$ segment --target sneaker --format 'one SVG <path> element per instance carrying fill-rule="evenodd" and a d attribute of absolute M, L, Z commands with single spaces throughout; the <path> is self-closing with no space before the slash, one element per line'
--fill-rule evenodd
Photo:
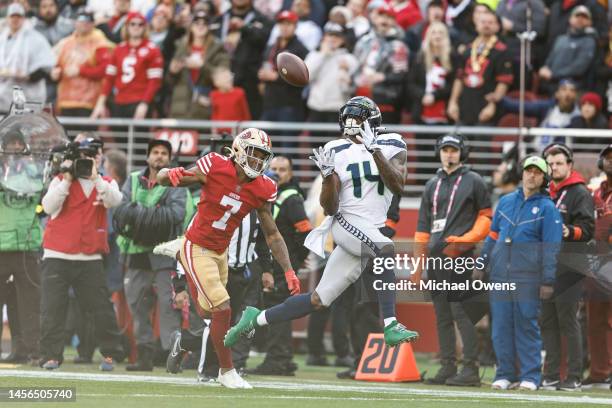
<path fill-rule="evenodd" d="M 511 384 L 512 384 L 509 380 L 505 379 L 500 379 L 495 381 L 494 381 L 491 386 L 492 389 L 497 390 L 507 390 L 509 389 Z"/>
<path fill-rule="evenodd" d="M 446 381 L 457 374 L 457 366 L 453 363 L 444 363 L 433 378 L 429 378 L 425 380 L 425 383 L 431 385 L 445 385 Z"/>
<path fill-rule="evenodd" d="M 581 381 L 575 379 L 571 379 L 569 378 L 559 384 L 558 388 L 559 390 L 568 391 L 580 391 L 582 385 Z"/>
<path fill-rule="evenodd" d="M 153 250 L 153 254 L 163 255 L 167 256 L 175 260 L 179 259 L 177 258 L 180 251 L 182 243 L 182 236 L 174 240 L 161 243 L 155 246 Z"/>
<path fill-rule="evenodd" d="M 582 382 L 582 389 L 609 389 L 611 384 L 610 378 L 605 379 L 601 380 L 597 380 L 590 377 L 589 377 Z"/>
<path fill-rule="evenodd" d="M 45 362 L 41 367 L 48 370 L 55 370 L 59 368 L 59 361 L 57 360 L 49 360 Z"/>
<path fill-rule="evenodd" d="M 99 367 L 100 371 L 113 371 L 114 367 L 113 362 L 113 358 L 111 357 L 105 357 L 101 363 Z"/>
<path fill-rule="evenodd" d="M 244 311 L 238 323 L 228 330 L 225 336 L 224 341 L 224 346 L 228 348 L 232 347 L 238 340 L 240 336 L 245 335 L 248 337 L 252 336 L 254 333 L 256 325 L 256 319 L 260 312 L 260 310 L 254 307 L 247 306 Z"/>
<path fill-rule="evenodd" d="M 329 365 L 326 357 L 325 356 L 315 355 L 309 354 L 306 360 L 306 365 L 311 366 L 327 366 Z"/>
<path fill-rule="evenodd" d="M 542 382 L 542 384 L 541 388 L 544 390 L 553 391 L 558 389 L 560 383 L 559 379 L 551 378 L 544 378 Z"/>
<path fill-rule="evenodd" d="M 384 339 L 387 346 L 392 347 L 405 342 L 413 342 L 417 340 L 419 336 L 417 332 L 408 330 L 407 328 L 396 320 L 384 328 Z"/>
<path fill-rule="evenodd" d="M 521 381 L 518 387 L 519 390 L 530 391 L 536 391 L 538 388 L 538 386 L 534 383 L 530 381 L 524 380 L 522 381 Z"/>
<path fill-rule="evenodd" d="M 181 371 L 181 365 L 183 358 L 187 351 L 181 347 L 181 341 L 182 335 L 180 330 L 175 330 L 171 335 L 170 339 L 171 347 L 166 360 L 166 371 L 169 373 L 176 374 Z"/>
<path fill-rule="evenodd" d="M 219 374 L 217 380 L 220 384 L 227 388 L 238 389 L 252 389 L 253 387 L 247 382 L 239 376 L 235 369 L 230 369 L 232 370 L 226 372 L 222 374 L 220 369 Z"/>

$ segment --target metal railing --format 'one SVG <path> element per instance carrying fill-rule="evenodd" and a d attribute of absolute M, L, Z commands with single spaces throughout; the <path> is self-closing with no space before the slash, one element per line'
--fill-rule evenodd
<path fill-rule="evenodd" d="M 83 130 L 92 130 L 105 140 L 105 148 L 121 149 L 127 152 L 129 170 L 145 166 L 147 141 L 163 132 L 176 146 L 183 135 L 196 134 L 197 144 L 195 155 L 180 155 L 179 164 L 184 166 L 194 163 L 200 153 L 208 150 L 212 139 L 219 137 L 220 130 L 228 130 L 233 135 L 248 127 L 262 128 L 272 136 L 274 154 L 288 155 L 293 159 L 295 174 L 303 188 L 309 188 L 318 172 L 308 157 L 314 148 L 338 137 L 338 127 L 337 123 L 277 122 L 251 121 L 247 122 L 162 119 L 135 120 L 114 118 L 93 120 L 87 118 L 59 117 L 59 121 L 67 128 L 70 137 Z M 426 182 L 435 172 L 439 165 L 433 155 L 436 136 L 459 131 L 470 139 L 470 157 L 468 164 L 487 179 L 501 160 L 502 152 L 510 145 L 520 140 L 527 148 L 529 139 L 538 136 L 570 137 L 576 150 L 595 156 L 601 148 L 612 140 L 612 130 L 521 128 L 405 125 L 386 125 L 387 131 L 401 133 L 407 143 L 409 163 L 404 195 L 408 197 L 419 197 Z"/>

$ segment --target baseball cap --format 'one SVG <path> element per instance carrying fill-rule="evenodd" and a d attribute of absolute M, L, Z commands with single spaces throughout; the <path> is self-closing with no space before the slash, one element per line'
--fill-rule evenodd
<path fill-rule="evenodd" d="M 600 158 L 602 158 L 610 151 L 612 151 L 612 143 L 607 146 L 603 148 L 599 155 Z"/>
<path fill-rule="evenodd" d="M 371 0 L 368 4 L 367 9 L 368 13 L 378 9 L 386 4 L 387 3 L 383 0 Z"/>
<path fill-rule="evenodd" d="M 390 4 L 386 3 L 385 3 L 378 7 L 377 12 L 382 15 L 385 15 L 396 18 L 396 13 L 394 9 Z"/>
<path fill-rule="evenodd" d="M 170 158 L 172 155 L 172 146 L 170 142 L 166 140 L 160 139 L 152 139 L 148 142 L 147 153 L 147 157 L 149 156 L 152 149 L 156 146 L 163 146 L 168 150 Z"/>
<path fill-rule="evenodd" d="M 25 10 L 23 6 L 21 4 L 17 3 L 13 3 L 9 5 L 7 12 L 7 16 L 11 16 L 16 15 L 25 16 Z"/>
<path fill-rule="evenodd" d="M 535 166 L 536 167 L 545 174 L 548 174 L 548 166 L 545 160 L 542 158 L 538 156 L 531 156 L 526 159 L 525 160 L 523 164 L 523 170 L 528 168 L 529 167 Z"/>
<path fill-rule="evenodd" d="M 203 20 L 207 22 L 209 21 L 209 17 L 207 13 L 206 12 L 202 10 L 199 10 L 195 12 L 193 16 L 193 21 L 199 20 Z"/>
<path fill-rule="evenodd" d="M 577 84 L 571 79 L 567 78 L 559 80 L 558 89 L 565 86 L 570 86 L 574 88 L 575 89 L 577 89 Z"/>
<path fill-rule="evenodd" d="M 590 10 L 584 5 L 577 5 L 572 11 L 570 16 L 583 15 L 591 19 L 592 17 Z"/>
<path fill-rule="evenodd" d="M 345 31 L 344 27 L 341 25 L 330 21 L 325 24 L 324 28 L 324 32 L 328 34 L 333 34 L 342 35 L 346 32 Z"/>
<path fill-rule="evenodd" d="M 285 21 L 289 21 L 295 23 L 297 22 L 299 18 L 297 14 L 289 10 L 286 10 L 282 11 L 277 15 L 276 20 L 278 22 Z"/>
<path fill-rule="evenodd" d="M 448 134 L 450 135 L 446 135 L 439 141 L 438 148 L 441 149 L 446 146 L 452 146 L 460 150 L 462 149 L 462 140 L 457 136 L 453 134 Z"/>
<path fill-rule="evenodd" d="M 144 22 L 146 22 L 146 20 L 144 16 L 139 12 L 135 11 L 132 11 L 127 14 L 127 18 L 126 21 L 128 24 L 133 20 L 138 19 L 136 20 L 141 20 Z"/>

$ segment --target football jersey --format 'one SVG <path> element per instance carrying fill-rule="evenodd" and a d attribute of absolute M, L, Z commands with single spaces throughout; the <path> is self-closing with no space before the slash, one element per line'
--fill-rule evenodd
<path fill-rule="evenodd" d="M 196 163 L 201 172 L 208 178 L 202 188 L 202 191 L 198 205 L 197 213 L 186 234 L 187 239 L 200 246 L 221 253 L 228 247 L 234 231 L 240 224 L 243 218 L 254 208 L 259 208 L 267 202 L 274 203 L 277 197 L 277 187 L 275 181 L 264 175 L 260 176 L 249 182 L 242 184 L 238 184 L 238 176 L 232 160 L 219 154 L 212 152 L 201 158 Z"/>
<path fill-rule="evenodd" d="M 151 103 L 160 87 L 163 74 L 163 57 L 158 47 L 147 39 L 135 47 L 130 46 L 127 42 L 123 42 L 114 49 L 109 63 L 106 68 L 106 75 L 103 85 L 103 94 L 108 96 L 113 89 L 115 89 L 114 102 L 122 105 L 142 102 Z"/>
<path fill-rule="evenodd" d="M 353 143 L 347 139 L 339 139 L 327 143 L 324 147 L 326 151 L 332 148 L 335 152 L 335 171 L 339 176 L 341 184 L 339 196 L 339 214 L 352 214 L 367 220 L 377 227 L 384 226 L 387 216 L 387 212 L 394 194 L 382 183 L 377 166 L 371 153 L 367 151 L 364 145 Z M 384 157 L 389 160 L 402 151 L 406 151 L 406 145 L 399 134 L 380 134 L 377 139 Z"/>

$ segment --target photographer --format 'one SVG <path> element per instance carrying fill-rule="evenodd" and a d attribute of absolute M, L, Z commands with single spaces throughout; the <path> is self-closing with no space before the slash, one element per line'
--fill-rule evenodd
<path fill-rule="evenodd" d="M 63 360 L 63 350 L 64 344 L 63 331 L 68 300 L 68 290 L 72 285 L 83 314 L 93 314 L 96 336 L 104 359 L 99 368 L 104 371 L 113 370 L 113 359 L 122 359 L 124 355 L 112 305 L 109 298 L 102 258 L 109 251 L 108 242 L 107 208 L 116 207 L 121 201 L 121 193 L 116 182 L 98 174 L 94 158 L 98 152 L 97 147 L 72 143 L 64 151 L 65 160 L 60 167 L 60 174 L 53 179 L 42 201 L 43 210 L 50 215 L 43 238 L 43 245 L 41 317 L 41 367 L 51 370 L 59 368 Z"/>
<path fill-rule="evenodd" d="M 123 197 L 121 206 L 115 210 L 113 224 L 120 236 L 117 241 L 122 254 L 127 255 L 127 274 L 124 279 L 126 296 L 134 322 L 135 334 L 138 351 L 137 363 L 126 366 L 127 371 L 151 371 L 153 367 L 154 342 L 153 327 L 150 316 L 156 297 L 159 308 L 159 321 L 161 346 L 165 353 L 170 349 L 170 335 L 180 327 L 180 313 L 171 306 L 173 293 L 171 275 L 176 270 L 176 260 L 162 255 L 153 254 L 153 247 L 158 243 L 171 240 L 182 234 L 184 219 L 190 219 L 193 212 L 192 199 L 186 188 L 169 188 L 155 183 L 158 171 L 170 165 L 172 146 L 167 140 L 152 140 L 148 142 L 147 157 L 147 168 L 133 173 L 129 176 L 122 190 Z"/>
<path fill-rule="evenodd" d="M 40 295 L 40 281 L 38 265 L 38 252 L 42 239 L 42 232 L 36 210 L 39 203 L 42 189 L 42 175 L 29 156 L 29 149 L 21 133 L 13 131 L 3 137 L 0 153 L 0 244 L 0 281 L 0 291 L 9 290 L 16 290 L 17 321 L 11 321 L 11 340 L 21 337 L 21 342 L 12 341 L 12 345 L 20 344 L 20 348 L 12 349 L 10 358 L 3 361 L 11 363 L 36 363 L 39 356 L 38 342 L 40 329 L 39 303 Z M 7 285 L 12 274 L 14 285 Z M 18 332 L 13 332 L 13 327 L 20 327 Z"/>

